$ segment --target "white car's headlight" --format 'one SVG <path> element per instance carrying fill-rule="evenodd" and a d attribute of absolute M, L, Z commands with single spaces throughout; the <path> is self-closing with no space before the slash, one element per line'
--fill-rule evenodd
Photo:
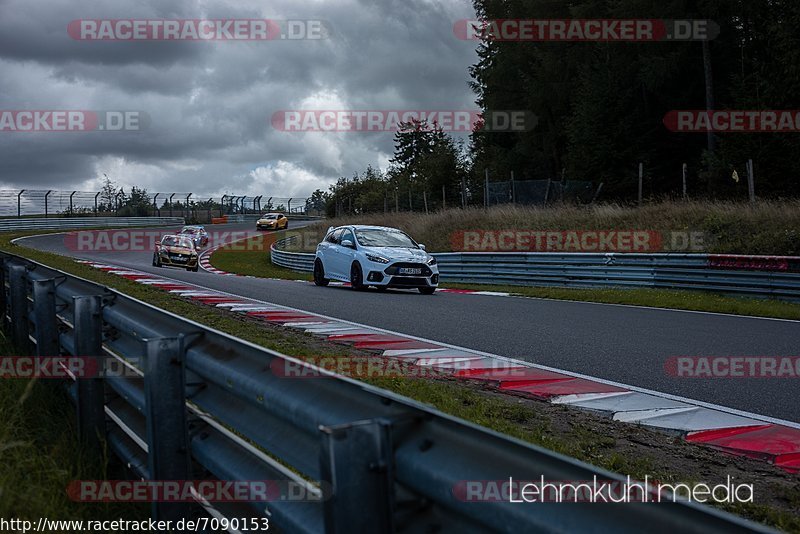
<path fill-rule="evenodd" d="M 437 264 L 437 261 L 435 257 L 431 256 L 427 261 L 427 265 L 432 266 Z"/>
<path fill-rule="evenodd" d="M 391 260 L 388 259 L 382 256 L 371 254 L 366 254 L 367 259 L 373 262 L 384 264 L 388 264 Z"/>

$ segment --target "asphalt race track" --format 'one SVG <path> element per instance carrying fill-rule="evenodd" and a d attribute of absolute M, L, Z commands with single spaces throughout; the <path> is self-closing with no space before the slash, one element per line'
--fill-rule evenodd
<path fill-rule="evenodd" d="M 152 267 L 152 252 L 73 252 L 65 247 L 63 235 L 52 234 L 23 240 L 19 244 L 42 250 L 133 268 L 243 296 L 298 308 L 372 326 L 654 390 L 799 423 L 798 378 L 728 379 L 693 379 L 670 377 L 664 369 L 666 359 L 675 356 L 800 356 L 800 322 L 609 305 L 508 297 L 443 293 L 423 297 L 417 291 L 356 292 L 347 288 L 323 287 L 288 281 L 276 281 Z M 208 230 L 221 231 L 253 230 L 253 224 L 210 225 Z M 292 228 L 302 227 L 302 222 L 292 221 Z"/>

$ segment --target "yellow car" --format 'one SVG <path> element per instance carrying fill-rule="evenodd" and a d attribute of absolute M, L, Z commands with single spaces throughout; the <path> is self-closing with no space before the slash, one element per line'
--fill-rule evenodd
<path fill-rule="evenodd" d="M 257 221 L 257 230 L 269 230 L 288 229 L 288 218 L 284 215 L 280 213 L 268 213 L 261 216 Z"/>

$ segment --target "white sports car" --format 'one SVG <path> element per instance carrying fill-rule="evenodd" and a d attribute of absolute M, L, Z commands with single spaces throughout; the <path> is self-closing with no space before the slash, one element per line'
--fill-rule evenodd
<path fill-rule="evenodd" d="M 322 242 L 317 246 L 314 264 L 314 283 L 319 286 L 326 286 L 331 279 L 349 282 L 354 289 L 361 290 L 368 286 L 374 286 L 380 290 L 388 288 L 417 288 L 422 294 L 433 294 L 438 284 L 439 275 L 436 259 L 425 251 L 424 245 L 417 243 L 401 230 L 385 227 L 355 225 L 330 228 Z"/>

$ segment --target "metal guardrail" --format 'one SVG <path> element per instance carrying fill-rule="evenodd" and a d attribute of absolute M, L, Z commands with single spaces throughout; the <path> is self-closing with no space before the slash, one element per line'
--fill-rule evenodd
<path fill-rule="evenodd" d="M 152 480 L 257 480 L 296 485 L 317 496 L 316 481 L 324 490 L 321 497 L 299 501 L 279 499 L 266 503 L 205 503 L 205 510 L 187 509 L 185 504 L 153 503 L 152 514 L 156 520 L 176 520 L 190 514 L 213 513 L 232 518 L 269 516 L 271 524 L 286 532 L 519 532 L 587 532 L 591 531 L 640 532 L 643 524 L 653 532 L 726 533 L 743 532 L 760 527 L 717 510 L 683 502 L 637 503 L 611 506 L 583 503 L 514 504 L 507 501 L 471 502 L 456 497 L 466 481 L 506 481 L 511 476 L 518 480 L 589 481 L 597 479 L 624 482 L 619 476 L 446 415 L 404 397 L 346 378 L 329 375 L 315 379 L 288 379 L 271 372 L 274 364 L 305 364 L 82 279 L 12 255 L 0 256 L 0 315 L 18 349 L 43 357 L 61 354 L 95 359 L 103 368 L 123 362 L 137 373 L 133 377 L 78 377 L 71 386 L 78 409 L 78 427 L 87 446 L 99 452 L 103 442 L 128 466 L 134 476 Z"/>
<path fill-rule="evenodd" d="M 283 239 L 277 241 L 270 246 L 270 254 L 271 262 L 275 265 L 300 272 L 313 272 L 313 267 L 315 255 L 311 253 L 302 253 L 286 251 L 284 248 L 298 239 L 297 235 Z"/>
<path fill-rule="evenodd" d="M 237 215 L 228 215 L 228 221 L 241 223 L 246 222 L 254 222 L 261 218 L 262 214 L 241 214 Z M 290 220 L 302 221 L 309 220 L 317 221 L 325 218 L 323 217 L 303 214 L 301 213 L 285 213 L 286 217 Z"/>
<path fill-rule="evenodd" d="M 101 227 L 134 227 L 179 225 L 184 224 L 184 219 L 180 217 L 84 217 L 78 218 L 62 217 L 60 218 L 32 218 L 10 219 L 0 219 L 0 232 L 36 230 L 53 230 Z"/>
<path fill-rule="evenodd" d="M 620 287 L 643 287 L 667 289 L 690 289 L 796 300 L 800 300 L 800 273 L 738 269 L 712 268 L 709 254 L 697 254 L 537 253 L 435 253 L 442 281 L 458 283 L 541 286 L 573 288 Z M 272 264 L 303 272 L 312 272 L 314 254 L 284 251 L 290 240 L 281 240 L 271 246 Z"/>
<path fill-rule="evenodd" d="M 441 253 L 436 255 L 442 280 L 464 283 L 526 285 L 561 287 L 645 287 L 667 289 L 690 289 L 791 299 L 800 299 L 800 273 L 712 268 L 709 254 L 617 254 L 501 253 Z"/>

